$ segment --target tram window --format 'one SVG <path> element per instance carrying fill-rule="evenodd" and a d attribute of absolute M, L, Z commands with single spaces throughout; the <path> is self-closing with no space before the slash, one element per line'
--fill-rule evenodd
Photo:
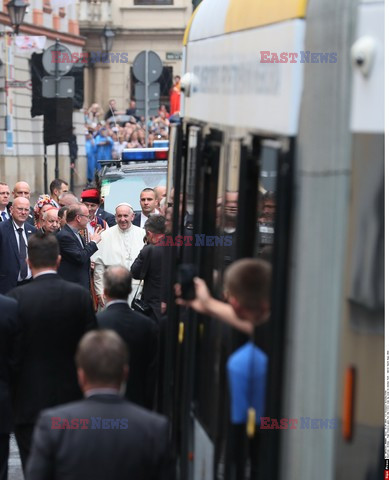
<path fill-rule="evenodd" d="M 167 191 L 170 193 L 173 187 L 175 181 L 174 176 L 174 162 L 177 155 L 178 145 L 178 128 L 181 128 L 181 125 L 175 124 L 170 126 L 169 137 L 169 146 L 170 144 L 168 161 L 167 184 Z M 169 194 L 168 196 L 168 202 L 169 200 Z"/>
<path fill-rule="evenodd" d="M 210 437 L 215 441 L 218 430 L 218 417 L 216 413 L 221 401 L 218 392 L 225 390 L 225 385 L 221 386 L 224 381 L 224 377 L 220 378 L 219 365 L 224 363 L 219 359 L 223 358 L 225 363 L 224 347 L 220 330 L 220 322 L 200 316 L 198 320 L 198 330 L 196 348 L 196 369 L 194 401 L 196 416 L 199 420 Z M 219 130 L 212 130 L 204 137 L 204 147 L 199 158 L 201 181 L 202 186 L 196 192 L 195 216 L 197 211 L 201 211 L 201 217 L 194 224 L 195 234 L 203 234 L 209 238 L 221 235 L 220 230 L 220 225 L 217 206 L 220 201 L 221 181 L 218 175 L 223 175 L 222 166 L 224 162 L 223 135 Z M 205 279 L 211 290 L 215 293 L 215 286 L 218 282 L 218 253 L 221 248 L 216 242 L 212 245 L 205 245 L 201 248 L 196 248 L 195 253 L 199 262 L 200 276 Z M 188 146 L 190 149 L 192 140 L 189 134 L 188 141 Z M 191 174 L 190 161 L 187 167 L 187 173 Z M 190 183 L 187 190 L 191 190 Z M 192 182 L 196 179 L 192 178 Z"/>
<path fill-rule="evenodd" d="M 360 134 L 353 137 L 353 163 L 351 217 L 349 238 L 350 260 L 350 275 L 348 289 L 348 297 L 350 321 L 353 330 L 361 334 L 382 334 L 384 330 L 384 308 L 385 304 L 384 283 L 384 189 L 384 135 L 364 135 Z"/>
<path fill-rule="evenodd" d="M 179 233 L 183 235 L 187 234 L 186 229 L 193 229 L 194 206 L 195 192 L 196 162 L 198 153 L 197 151 L 200 146 L 200 140 L 201 128 L 197 126 L 192 125 L 187 128 L 188 145 L 185 162 L 181 162 L 181 173 L 178 180 L 179 186 L 179 198 L 174 201 L 175 193 L 173 188 L 171 189 L 170 194 L 169 203 L 174 203 L 174 210 L 175 208 L 175 201 L 178 201 L 179 223 L 181 231 Z M 177 184 L 176 179 L 174 179 L 174 183 Z M 176 174 L 174 168 L 174 177 Z"/>
<path fill-rule="evenodd" d="M 188 157 L 186 177 L 186 183 L 185 188 L 186 196 L 185 201 L 186 199 L 186 208 L 187 214 L 193 217 L 194 211 L 195 186 L 196 168 L 196 163 L 198 143 L 198 139 L 200 128 L 196 126 L 192 126 L 189 128 L 188 149 Z"/>
<path fill-rule="evenodd" d="M 261 170 L 260 174 L 261 180 L 261 186 L 267 191 L 275 192 L 276 188 L 277 174 L 277 160 L 278 154 L 276 149 L 268 146 L 264 145 L 261 151 Z"/>
<path fill-rule="evenodd" d="M 217 250 L 215 270 L 219 273 L 215 279 L 215 292 L 221 297 L 222 291 L 222 278 L 225 268 L 236 259 L 236 242 L 238 241 L 236 233 L 237 227 L 239 192 L 239 179 L 241 147 L 241 139 L 231 139 L 225 149 L 219 175 L 217 203 L 216 207 L 217 211 L 217 233 L 223 240 Z"/>
<path fill-rule="evenodd" d="M 264 140 L 262 146 L 260 154 L 260 175 L 258 181 L 258 193 L 257 216 L 258 220 L 257 239 L 256 243 L 258 246 L 257 255 L 268 261 L 272 262 L 273 247 L 275 231 L 276 203 L 277 173 L 277 165 L 279 152 L 277 143 L 271 140 L 268 141 Z"/>

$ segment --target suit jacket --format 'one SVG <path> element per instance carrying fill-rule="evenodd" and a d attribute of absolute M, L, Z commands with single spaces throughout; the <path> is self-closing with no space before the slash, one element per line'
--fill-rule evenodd
<path fill-rule="evenodd" d="M 28 217 L 26 221 L 26 223 L 28 223 L 33 226 L 35 226 L 35 222 L 34 211 L 33 207 L 30 207 L 30 211 Z"/>
<path fill-rule="evenodd" d="M 130 371 L 129 378 L 127 382 L 126 397 L 127 399 L 147 408 L 152 408 L 155 394 L 157 371 L 158 335 L 158 327 L 151 319 L 141 314 L 130 309 L 127 303 L 117 303 L 109 306 L 104 311 L 97 313 L 97 321 L 100 328 L 111 329 L 117 332 L 122 338 L 126 344 L 130 352 L 129 365 Z"/>
<path fill-rule="evenodd" d="M 109 227 L 116 225 L 116 221 L 115 216 L 104 210 L 103 210 L 100 206 L 96 212 L 96 215 L 106 221 Z"/>
<path fill-rule="evenodd" d="M 169 426 L 166 418 L 130 403 L 116 395 L 100 395 L 92 396 L 81 401 L 44 411 L 39 418 L 34 433 L 32 450 L 26 469 L 26 480 L 84 480 L 88 479 L 99 480 L 113 479 L 118 480 L 171 480 L 175 478 L 168 437 Z M 62 426 L 64 422 L 57 419 L 85 419 L 90 423 L 83 423 L 88 428 L 78 429 L 65 429 L 51 428 L 58 425 Z M 106 428 L 102 430 L 104 419 Z"/>
<path fill-rule="evenodd" d="M 12 218 L 7 221 L 0 223 L 0 293 L 6 293 L 17 285 L 18 276 L 20 271 L 19 251 L 13 225 Z M 27 236 L 27 240 L 32 233 L 36 232 L 36 228 L 26 223 L 25 223 L 23 227 Z"/>
<path fill-rule="evenodd" d="M 61 262 L 58 272 L 64 279 L 81 285 L 88 289 L 89 289 L 90 277 L 90 258 L 98 249 L 98 248 L 95 242 L 90 242 L 82 247 L 80 242 L 70 227 L 66 224 L 63 229 L 58 232 L 57 237 L 60 246 Z"/>
<path fill-rule="evenodd" d="M 0 295 L 0 382 L 0 433 L 9 433 L 12 428 L 12 412 L 10 386 L 13 370 L 15 340 L 19 330 L 19 325 L 17 311 L 17 302 L 13 299 Z"/>
<path fill-rule="evenodd" d="M 9 295 L 18 301 L 21 330 L 17 343 L 17 361 L 14 388 L 14 412 L 16 424 L 29 424 L 34 423 L 40 411 L 45 408 L 81 398 L 81 392 L 78 385 L 74 357 L 79 340 L 85 332 L 96 327 L 96 320 L 89 292 L 80 286 L 64 280 L 56 273 L 48 273 L 38 277 L 28 284 L 13 289 Z"/>
<path fill-rule="evenodd" d="M 144 282 L 142 296 L 143 300 L 150 305 L 157 320 L 159 321 L 161 316 L 162 283 L 162 260 L 165 247 L 161 246 L 145 245 L 134 262 L 131 268 L 131 273 L 135 279 L 141 279 L 143 273 L 144 276 Z"/>
<path fill-rule="evenodd" d="M 11 207 L 12 205 L 11 201 L 6 207 L 6 211 L 9 217 L 11 217 L 10 209 L 10 205 Z M 0 214 L 0 222 L 4 222 L 3 218 Z"/>
<path fill-rule="evenodd" d="M 136 225 L 136 226 L 140 227 L 141 223 L 141 214 L 139 211 L 137 214 L 136 212 L 134 219 L 132 220 L 132 224 Z"/>

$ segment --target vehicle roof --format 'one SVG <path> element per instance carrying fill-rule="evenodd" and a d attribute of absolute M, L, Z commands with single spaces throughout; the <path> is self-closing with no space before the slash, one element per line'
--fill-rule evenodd
<path fill-rule="evenodd" d="M 187 26 L 183 41 L 184 46 L 189 42 L 222 35 L 293 19 L 306 17 L 307 0 L 203 0 L 194 12 Z"/>

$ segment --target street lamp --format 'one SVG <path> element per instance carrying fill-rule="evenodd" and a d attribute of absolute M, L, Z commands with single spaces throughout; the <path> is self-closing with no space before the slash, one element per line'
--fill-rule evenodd
<path fill-rule="evenodd" d="M 24 17 L 26 12 L 26 8 L 30 5 L 21 0 L 10 0 L 6 6 L 7 6 L 8 13 L 10 18 L 11 25 L 17 36 L 19 32 L 19 27 L 23 22 Z"/>
<path fill-rule="evenodd" d="M 115 33 L 108 27 L 107 28 L 106 24 L 100 36 L 101 45 L 104 52 L 108 52 L 112 50 L 114 37 L 115 37 Z M 15 1 L 19 1 L 21 0 L 17 0 Z"/>

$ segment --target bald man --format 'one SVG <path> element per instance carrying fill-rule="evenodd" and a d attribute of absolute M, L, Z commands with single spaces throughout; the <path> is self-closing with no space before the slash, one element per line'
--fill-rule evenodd
<path fill-rule="evenodd" d="M 15 287 L 29 282 L 32 277 L 31 272 L 27 264 L 27 246 L 29 236 L 36 231 L 36 228 L 26 222 L 30 209 L 30 203 L 28 199 L 24 197 L 16 197 L 10 209 L 12 217 L 8 220 L 0 223 L 0 293 L 4 294 Z"/>
<path fill-rule="evenodd" d="M 27 198 L 30 202 L 30 197 L 31 191 L 30 187 L 28 183 L 24 181 L 20 181 L 15 184 L 13 191 L 12 190 L 13 198 L 15 199 L 19 197 Z M 33 208 L 34 207 L 30 206 L 30 211 L 27 219 L 26 222 L 34 226 L 34 213 Z"/>
<path fill-rule="evenodd" d="M 44 233 L 52 233 L 54 234 L 58 232 L 60 227 L 60 222 L 58 216 L 58 209 L 54 207 L 51 207 L 51 208 L 45 211 L 42 215 L 42 219 L 40 223 L 41 227 L 41 231 Z"/>
<path fill-rule="evenodd" d="M 80 203 L 77 197 L 71 193 L 67 192 L 63 194 L 62 194 L 59 200 L 59 203 L 60 207 L 66 206 L 69 207 L 72 205 L 78 204 Z"/>

